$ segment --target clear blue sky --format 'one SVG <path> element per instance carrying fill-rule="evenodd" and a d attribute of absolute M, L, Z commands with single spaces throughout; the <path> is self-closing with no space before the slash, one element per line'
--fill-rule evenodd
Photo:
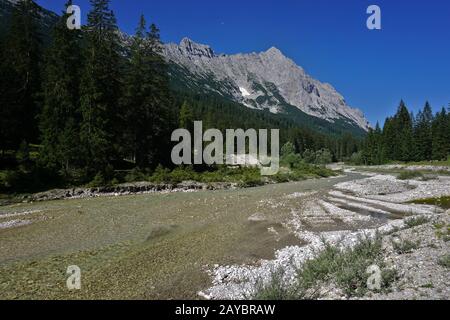
<path fill-rule="evenodd" d="M 120 28 L 127 33 L 133 33 L 140 14 L 144 13 L 148 21 L 154 22 L 160 27 L 163 42 L 179 42 L 185 35 L 198 42 L 208 44 L 217 52 L 227 54 L 268 50 L 270 46 L 275 46 L 305 69 L 311 75 L 321 81 L 331 83 L 346 99 L 349 105 L 362 109 L 371 123 L 384 122 L 385 117 L 394 113 L 402 97 L 409 108 L 415 111 L 422 107 L 428 99 L 435 111 L 450 103 L 450 1 L 446 0 L 261 0 L 228 0 L 224 1 L 206 0 L 187 1 L 183 0 L 111 0 L 111 6 L 116 14 Z M 372 4 L 380 5 L 382 12 L 382 30 L 369 31 L 366 27 L 366 8 Z M 66 0 L 38 0 L 37 2 L 46 8 L 60 13 Z M 84 24 L 89 8 L 89 0 L 73 0 L 82 9 Z"/>

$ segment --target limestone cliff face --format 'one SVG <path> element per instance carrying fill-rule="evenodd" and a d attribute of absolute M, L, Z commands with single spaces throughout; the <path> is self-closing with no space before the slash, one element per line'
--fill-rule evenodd
<path fill-rule="evenodd" d="M 180 44 L 168 44 L 164 46 L 164 55 L 169 62 L 178 66 L 186 78 L 187 86 L 192 87 L 200 87 L 206 91 L 212 91 L 229 98 L 250 108 L 261 109 L 268 109 L 274 113 L 284 113 L 287 106 L 292 106 L 309 115 L 320 118 L 332 123 L 339 119 L 353 124 L 366 131 L 368 130 L 369 124 L 360 110 L 349 107 L 342 96 L 329 84 L 323 83 L 310 77 L 303 69 L 288 58 L 279 50 L 273 47 L 264 52 L 258 53 L 227 55 L 217 55 L 209 46 L 197 43 L 185 37 Z"/>

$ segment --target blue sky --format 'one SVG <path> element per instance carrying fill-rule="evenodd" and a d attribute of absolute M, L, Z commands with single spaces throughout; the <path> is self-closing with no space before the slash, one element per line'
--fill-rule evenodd
<path fill-rule="evenodd" d="M 229 0 L 225 1 L 203 0 L 190 1 L 182 0 L 111 0 L 111 7 L 116 14 L 120 28 L 127 33 L 133 33 L 140 14 L 144 13 L 148 21 L 155 22 L 159 27 L 164 42 L 178 42 L 186 36 L 198 42 L 208 44 L 218 53 L 259 52 L 275 46 L 301 66 L 311 75 L 321 81 L 331 83 L 345 98 L 349 105 L 360 108 L 373 125 L 376 121 L 384 122 L 385 117 L 394 113 L 402 97 L 409 108 L 415 111 L 422 107 L 428 99 L 435 111 L 450 103 L 450 1 L 446 0 L 307 0 Z M 380 6 L 382 14 L 382 30 L 367 30 L 366 25 L 366 8 L 373 3 Z M 37 0 L 40 5 L 60 13 L 66 0 Z M 82 10 L 84 24 L 89 7 L 89 0 L 73 0 Z"/>

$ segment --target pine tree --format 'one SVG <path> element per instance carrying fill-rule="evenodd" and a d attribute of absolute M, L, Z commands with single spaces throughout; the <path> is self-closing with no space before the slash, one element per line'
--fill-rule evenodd
<path fill-rule="evenodd" d="M 68 15 L 64 13 L 53 31 L 53 42 L 47 53 L 44 87 L 44 108 L 40 117 L 42 137 L 42 144 L 41 161 L 48 167 L 63 170 L 66 175 L 73 166 L 79 164 L 80 146 L 80 132 L 81 112 L 79 102 L 79 88 L 80 68 L 82 64 L 81 48 L 80 43 L 82 34 L 77 30 L 69 30 L 66 25 Z M 71 5 L 71 0 L 65 6 Z"/>
<path fill-rule="evenodd" d="M 194 116 L 191 108 L 188 103 L 184 101 L 180 109 L 179 118 L 179 127 L 182 128 L 189 130 L 192 135 L 193 129 Z"/>
<path fill-rule="evenodd" d="M 152 153 L 149 161 L 155 165 L 157 163 L 168 164 L 170 161 L 170 152 L 171 146 L 170 141 L 172 131 L 176 128 L 176 114 L 173 105 L 173 101 L 170 88 L 170 83 L 168 73 L 168 66 L 162 54 L 162 45 L 160 37 L 160 32 L 156 25 L 152 23 L 147 34 L 147 40 L 149 43 L 152 54 L 149 57 L 149 65 L 151 66 L 152 82 L 152 88 L 153 92 L 151 101 L 152 119 L 151 127 L 153 139 L 153 143 L 151 147 Z"/>
<path fill-rule="evenodd" d="M 414 131 L 416 147 L 416 160 L 420 161 L 423 160 L 431 160 L 432 156 L 432 127 L 433 117 L 432 110 L 430 104 L 426 102 L 424 109 L 418 113 Z"/>
<path fill-rule="evenodd" d="M 126 138 L 128 148 L 126 152 L 136 159 L 136 164 L 140 167 L 156 166 L 159 162 L 163 162 L 170 137 L 168 133 L 173 121 L 172 116 L 169 111 L 171 104 L 169 93 L 169 88 L 164 61 L 161 56 L 161 45 L 159 37 L 159 31 L 153 23 L 148 33 L 146 29 L 146 22 L 144 16 L 141 16 L 131 47 L 131 57 L 127 67 L 124 95 L 121 108 L 125 110 Z"/>
<path fill-rule="evenodd" d="M 393 160 L 409 161 L 413 160 L 415 152 L 414 148 L 413 133 L 413 126 L 411 116 L 405 104 L 402 99 L 398 111 L 394 118 L 395 138 L 394 156 Z"/>
<path fill-rule="evenodd" d="M 42 43 L 41 36 L 38 31 L 38 21 L 40 17 L 37 4 L 30 0 L 20 0 L 14 10 L 11 20 L 10 28 L 5 40 L 1 71 L 1 94 L 0 103 L 2 107 L 2 128 L 2 149 L 8 148 L 17 149 L 22 141 L 31 142 L 38 142 L 38 127 L 36 119 L 39 112 L 41 86 L 41 49 Z"/>
<path fill-rule="evenodd" d="M 395 153 L 396 145 L 396 134 L 397 134 L 395 126 L 395 119 L 391 117 L 390 117 L 386 119 L 383 129 L 382 146 L 383 144 L 383 159 L 388 160 L 392 160 L 396 159 L 396 151 Z"/>
<path fill-rule="evenodd" d="M 118 100 L 121 94 L 120 66 L 121 60 L 118 33 L 115 16 L 108 6 L 109 0 L 91 0 L 92 9 L 88 15 L 88 23 L 84 33 L 86 38 L 85 59 L 85 65 L 80 87 L 81 95 L 82 122 L 81 129 L 81 143 L 85 147 L 84 154 L 87 169 L 93 172 L 104 171 L 111 162 L 119 157 L 118 153 L 120 141 L 121 120 Z"/>
<path fill-rule="evenodd" d="M 432 156 L 434 160 L 446 160 L 450 152 L 450 129 L 448 121 L 448 116 L 444 107 L 441 111 L 437 113 L 432 125 Z"/>

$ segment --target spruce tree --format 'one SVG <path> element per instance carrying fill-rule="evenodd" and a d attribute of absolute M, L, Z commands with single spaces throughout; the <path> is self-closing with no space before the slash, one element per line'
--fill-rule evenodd
<path fill-rule="evenodd" d="M 80 143 L 80 133 L 81 113 L 79 99 L 79 88 L 80 70 L 82 66 L 82 59 L 80 42 L 82 33 L 78 30 L 69 30 L 66 25 L 68 15 L 64 13 L 53 31 L 53 41 L 47 53 L 44 86 L 44 108 L 40 118 L 42 138 L 41 162 L 48 167 L 61 170 L 66 174 L 76 165 L 80 163 L 79 156 L 81 152 Z M 65 6 L 71 5 L 71 0 Z"/>
<path fill-rule="evenodd" d="M 191 108 L 187 102 L 188 101 L 184 101 L 180 109 L 179 116 L 179 127 L 182 128 L 189 130 L 192 135 L 193 131 L 193 128 L 194 116 Z"/>
<path fill-rule="evenodd" d="M 432 127 L 433 117 L 432 110 L 430 104 L 426 102 L 424 109 L 418 113 L 414 131 L 416 147 L 416 160 L 420 161 L 423 160 L 431 160 L 432 156 Z"/>
<path fill-rule="evenodd" d="M 127 148 L 126 153 L 130 155 L 136 160 L 136 164 L 140 167 L 156 166 L 159 162 L 164 162 L 164 158 L 170 139 L 169 130 L 173 121 L 169 112 L 171 105 L 169 94 L 169 88 L 164 61 L 161 56 L 161 46 L 158 29 L 153 23 L 147 33 L 145 17 L 141 16 L 131 47 L 131 56 L 128 65 L 124 83 L 125 83 L 124 97 L 122 101 L 122 108 L 125 112 L 126 134 Z"/>
<path fill-rule="evenodd" d="M 385 122 L 383 129 L 383 135 L 382 139 L 383 143 L 383 159 L 388 160 L 394 160 L 396 157 L 395 151 L 396 147 L 396 134 L 397 134 L 394 121 L 395 122 L 394 118 L 388 117 Z"/>
<path fill-rule="evenodd" d="M 415 153 L 413 139 L 413 126 L 411 116 L 405 104 L 402 99 L 398 111 L 394 119 L 395 123 L 394 126 L 396 130 L 395 139 L 394 157 L 393 160 L 409 161 L 413 159 Z"/>
<path fill-rule="evenodd" d="M 9 31 L 4 42 L 4 48 L 1 71 L 1 95 L 0 102 L 2 110 L 2 135 L 4 140 L 2 148 L 17 149 L 23 141 L 38 143 L 38 131 L 37 116 L 39 112 L 41 87 L 41 49 L 42 43 L 41 36 L 38 31 L 38 26 L 40 17 L 37 4 L 30 0 L 22 0 L 17 3 L 13 12 Z"/>
<path fill-rule="evenodd" d="M 432 155 L 434 160 L 446 160 L 450 152 L 450 129 L 448 121 L 448 116 L 444 107 L 441 111 L 437 113 L 434 121 L 432 127 Z"/>
<path fill-rule="evenodd" d="M 120 66 L 121 61 L 118 30 L 114 13 L 108 8 L 109 0 L 91 0 L 92 8 L 88 15 L 88 23 L 85 29 L 85 65 L 80 85 L 82 118 L 81 133 L 81 141 L 84 148 L 83 156 L 86 160 L 86 168 L 92 173 L 105 171 L 108 164 L 119 158 L 118 152 L 121 139 L 120 140 L 121 119 L 118 101 L 121 94 Z"/>

